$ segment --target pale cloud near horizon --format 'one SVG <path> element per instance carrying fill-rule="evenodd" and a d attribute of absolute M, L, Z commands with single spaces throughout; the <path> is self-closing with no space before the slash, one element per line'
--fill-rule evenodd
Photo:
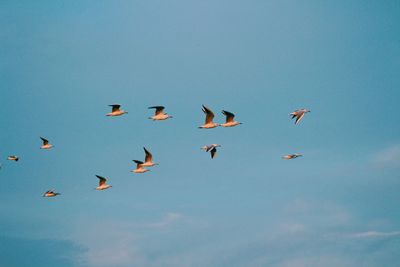
<path fill-rule="evenodd" d="M 173 227 L 185 218 L 184 214 L 173 212 L 166 212 L 159 220 L 154 222 L 132 223 L 125 221 L 119 221 L 115 220 L 107 221 L 103 221 L 89 227 L 79 227 L 73 238 L 75 242 L 79 243 L 87 249 L 83 256 L 76 260 L 81 266 L 94 266 L 98 267 L 109 266 L 150 266 L 150 261 L 140 246 L 143 239 L 143 232 L 161 233 L 169 227 Z"/>
<path fill-rule="evenodd" d="M 372 161 L 379 167 L 386 167 L 399 168 L 400 166 L 400 144 L 397 144 L 390 146 L 380 151 L 374 155 Z"/>
<path fill-rule="evenodd" d="M 152 228 L 162 228 L 172 224 L 184 218 L 183 214 L 179 213 L 171 212 L 169 212 L 164 215 L 164 216 L 160 221 L 152 223 L 149 223 L 145 226 Z"/>
<path fill-rule="evenodd" d="M 156 267 L 183 266 L 187 267 L 204 266 L 262 266 L 285 267 L 320 266 L 341 266 L 356 267 L 359 262 L 351 257 L 343 248 L 354 246 L 353 242 L 362 239 L 363 243 L 356 243 L 363 249 L 367 249 L 371 243 L 377 242 L 374 237 L 395 237 L 400 236 L 400 231 L 387 232 L 373 231 L 346 233 L 346 230 L 355 229 L 362 226 L 356 216 L 344 207 L 334 203 L 309 200 L 299 198 L 284 205 L 281 213 L 276 221 L 263 225 L 253 226 L 258 232 L 257 236 L 243 235 L 238 239 L 229 237 L 229 245 L 222 246 L 218 245 L 223 235 L 215 234 L 221 226 L 215 221 L 211 221 L 206 225 L 201 222 L 201 218 L 192 218 L 188 215 L 176 212 L 167 212 L 158 216 L 159 220 L 150 220 L 139 223 L 121 220 L 103 221 L 89 227 L 79 229 L 78 237 L 73 240 L 88 249 L 83 255 L 82 266 L 101 267 L 111 266 L 120 267 L 132 267 L 141 266 Z M 177 251 L 169 254 L 169 243 L 161 241 L 172 237 L 172 241 L 180 240 Z M 378 256 L 371 255 L 369 259 L 375 263 L 379 260 Z M 161 243 L 155 246 L 151 239 L 160 239 Z M 315 252 L 317 254 L 304 254 L 304 249 Z M 192 236 L 183 238 L 189 231 Z M 209 238 L 202 238 L 206 232 Z M 373 264 L 364 266 L 375 266 Z M 388 246 L 392 249 L 393 245 Z"/>
<path fill-rule="evenodd" d="M 400 236 L 400 231 L 385 232 L 375 231 L 364 231 L 366 232 L 361 232 L 349 234 L 348 237 L 359 238 L 364 238 L 381 237 L 391 237 Z"/>

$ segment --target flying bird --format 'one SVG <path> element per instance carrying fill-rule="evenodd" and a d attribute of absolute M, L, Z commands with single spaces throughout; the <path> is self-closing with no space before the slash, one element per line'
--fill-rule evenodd
<path fill-rule="evenodd" d="M 126 114 L 129 112 L 120 109 L 120 106 L 122 105 L 116 104 L 111 104 L 113 105 L 108 105 L 112 107 L 112 112 L 105 115 L 108 116 L 120 116 L 124 114 Z"/>
<path fill-rule="evenodd" d="M 153 157 L 151 153 L 144 147 L 143 147 L 145 154 L 145 159 L 144 163 L 141 164 L 142 167 L 151 167 L 157 165 L 158 165 L 158 163 L 154 163 L 153 161 Z"/>
<path fill-rule="evenodd" d="M 303 155 L 299 154 L 288 154 L 290 155 L 286 155 L 282 157 L 283 159 L 287 160 L 294 159 L 298 157 L 300 157 Z"/>
<path fill-rule="evenodd" d="M 101 176 L 97 175 L 95 175 L 99 180 L 99 186 L 94 189 L 99 190 L 104 190 L 109 188 L 113 186 L 106 184 L 107 179 Z"/>
<path fill-rule="evenodd" d="M 54 146 L 51 144 L 50 144 L 48 140 L 42 137 L 39 138 L 41 139 L 43 143 L 41 147 L 39 148 L 44 149 L 50 149 Z"/>
<path fill-rule="evenodd" d="M 291 119 L 297 118 L 295 120 L 295 124 L 297 124 L 301 121 L 305 114 L 306 113 L 310 112 L 310 110 L 304 109 L 305 108 L 301 109 L 295 111 L 289 114 L 292 116 Z"/>
<path fill-rule="evenodd" d="M 20 158 L 14 155 L 11 155 L 7 157 L 7 160 L 16 161 L 20 160 L 18 159 Z"/>
<path fill-rule="evenodd" d="M 223 110 L 222 109 L 222 114 L 226 116 L 226 122 L 224 124 L 220 124 L 221 126 L 226 127 L 232 127 L 237 125 L 242 124 L 242 123 L 235 121 L 234 120 L 235 115 L 233 113 Z"/>
<path fill-rule="evenodd" d="M 148 108 L 149 109 L 155 109 L 155 115 L 151 117 L 148 118 L 154 120 L 165 120 L 169 118 L 173 118 L 173 117 L 164 112 L 165 107 L 163 106 L 153 106 Z"/>
<path fill-rule="evenodd" d="M 143 168 L 143 164 L 145 164 L 141 161 L 137 160 L 132 160 L 137 164 L 136 169 L 135 169 L 130 172 L 139 173 L 143 173 L 149 171 L 148 169 Z"/>
<path fill-rule="evenodd" d="M 220 147 L 222 146 L 218 144 L 210 144 L 212 145 L 207 145 L 201 148 L 202 149 L 206 151 L 206 152 L 210 152 L 212 160 L 215 156 L 217 151 L 217 149 L 215 148 Z"/>
<path fill-rule="evenodd" d="M 214 114 L 210 109 L 203 105 L 202 106 L 202 110 L 205 114 L 206 116 L 205 120 L 205 124 L 198 127 L 201 128 L 206 128 L 204 129 L 214 128 L 220 125 L 218 124 L 213 122 Z"/>
<path fill-rule="evenodd" d="M 43 196 L 44 197 L 54 197 L 58 195 L 60 195 L 60 193 L 56 193 L 54 189 L 53 190 L 49 190 L 44 193 Z"/>

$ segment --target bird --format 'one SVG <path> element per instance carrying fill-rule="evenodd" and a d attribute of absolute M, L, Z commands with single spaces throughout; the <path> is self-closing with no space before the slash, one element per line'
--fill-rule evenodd
<path fill-rule="evenodd" d="M 205 123 L 205 124 L 198 127 L 199 128 L 206 128 L 204 129 L 214 128 L 220 125 L 218 124 L 213 122 L 214 114 L 210 109 L 203 105 L 202 106 L 202 111 L 206 114 Z"/>
<path fill-rule="evenodd" d="M 158 165 L 158 163 L 154 163 L 152 158 L 153 158 L 151 153 L 144 147 L 143 148 L 145 152 L 145 159 L 144 163 L 141 164 L 142 167 L 151 167 L 157 165 Z"/>
<path fill-rule="evenodd" d="M 155 109 L 155 115 L 151 117 L 148 118 L 154 120 L 152 121 L 159 120 L 165 120 L 169 118 L 173 118 L 173 116 L 169 115 L 168 114 L 164 112 L 165 107 L 163 106 L 153 106 L 148 108 L 149 109 Z"/>
<path fill-rule="evenodd" d="M 51 149 L 53 146 L 54 145 L 50 144 L 48 140 L 42 137 L 39 138 L 43 141 L 43 145 L 39 148 L 44 149 Z"/>
<path fill-rule="evenodd" d="M 136 169 L 132 170 L 131 171 L 131 172 L 138 173 L 143 173 L 149 171 L 148 169 L 143 168 L 143 164 L 145 164 L 141 161 L 137 160 L 132 160 L 137 164 Z"/>
<path fill-rule="evenodd" d="M 237 125 L 242 124 L 242 123 L 235 121 L 234 120 L 235 115 L 233 113 L 223 110 L 222 109 L 222 114 L 226 116 L 226 122 L 222 124 L 220 124 L 220 126 L 227 127 L 233 127 Z"/>
<path fill-rule="evenodd" d="M 120 109 L 120 106 L 122 105 L 116 104 L 111 104 L 113 105 L 108 105 L 112 107 L 112 111 L 111 113 L 107 113 L 106 116 L 120 116 L 124 114 L 126 114 L 129 112 Z"/>
<path fill-rule="evenodd" d="M 20 158 L 14 155 L 11 155 L 7 157 L 7 160 L 18 161 L 19 159 Z"/>
<path fill-rule="evenodd" d="M 217 151 L 217 149 L 215 148 L 220 147 L 222 146 L 218 144 L 210 144 L 212 145 L 207 145 L 202 147 L 201 149 L 205 150 L 206 152 L 210 152 L 212 160 L 215 156 Z"/>
<path fill-rule="evenodd" d="M 296 118 L 295 120 L 295 124 L 297 124 L 301 121 L 305 114 L 306 113 L 310 112 L 310 110 L 308 110 L 304 108 L 302 109 L 300 109 L 295 111 L 289 114 L 292 116 L 291 119 Z"/>
<path fill-rule="evenodd" d="M 294 159 L 298 157 L 300 157 L 303 155 L 299 154 L 288 154 L 290 155 L 286 155 L 282 157 L 283 159 L 287 160 Z"/>
<path fill-rule="evenodd" d="M 49 190 L 44 193 L 43 196 L 44 197 L 54 197 L 58 195 L 60 195 L 60 193 L 56 193 L 54 189 L 53 190 Z"/>
<path fill-rule="evenodd" d="M 99 180 L 99 186 L 94 189 L 99 190 L 104 190 L 109 188 L 113 186 L 106 184 L 107 179 L 101 176 L 97 175 L 95 175 Z"/>

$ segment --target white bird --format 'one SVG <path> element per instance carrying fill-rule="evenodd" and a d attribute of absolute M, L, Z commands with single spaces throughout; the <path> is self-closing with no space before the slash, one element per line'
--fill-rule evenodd
<path fill-rule="evenodd" d="M 158 163 L 154 163 L 153 161 L 153 157 L 151 153 L 144 147 L 143 148 L 145 152 L 145 159 L 144 163 L 141 164 L 142 167 L 151 167 L 157 165 L 158 165 Z"/>
<path fill-rule="evenodd" d="M 58 195 L 60 195 L 60 193 L 56 193 L 54 189 L 53 190 L 49 190 L 44 193 L 43 196 L 44 197 L 54 197 Z"/>
<path fill-rule="evenodd" d="M 206 152 L 210 152 L 212 160 L 215 156 L 217 151 L 217 149 L 215 148 L 220 147 L 222 146 L 218 144 L 210 144 L 212 145 L 207 145 L 201 148 L 202 149 L 206 151 Z"/>
<path fill-rule="evenodd" d="M 300 154 L 288 154 L 290 155 L 286 155 L 281 158 L 288 160 L 292 159 L 303 156 Z"/>
<path fill-rule="evenodd" d="M 203 105 L 202 106 L 202 111 L 206 114 L 205 123 L 204 125 L 199 126 L 199 128 L 206 128 L 204 129 L 214 128 L 220 125 L 218 124 L 213 122 L 214 114 L 210 109 Z"/>
<path fill-rule="evenodd" d="M 41 139 L 43 143 L 41 147 L 39 148 L 44 149 L 50 149 L 54 146 L 51 144 L 50 144 L 48 140 L 42 137 L 39 138 Z"/>
<path fill-rule="evenodd" d="M 99 190 L 104 190 L 109 188 L 113 186 L 106 184 L 107 179 L 101 176 L 97 175 L 95 175 L 99 180 L 99 186 L 94 189 Z"/>
<path fill-rule="evenodd" d="M 164 112 L 165 107 L 163 106 L 153 106 L 148 108 L 149 109 L 155 109 L 155 115 L 151 117 L 149 117 L 149 119 L 156 120 L 165 120 L 169 118 L 173 118 L 173 117 Z"/>
<path fill-rule="evenodd" d="M 108 105 L 112 107 L 112 112 L 105 115 L 108 116 L 120 116 L 124 114 L 126 114 L 129 112 L 120 109 L 120 105 L 118 104 L 114 104 L 112 105 Z"/>
<path fill-rule="evenodd" d="M 18 157 L 14 155 L 11 155 L 7 157 L 7 160 L 17 161 L 20 159 Z"/>
<path fill-rule="evenodd" d="M 222 109 L 222 114 L 226 116 L 226 122 L 224 124 L 220 124 L 220 126 L 227 127 L 232 127 L 237 125 L 242 124 L 242 123 L 235 121 L 234 120 L 235 115 L 233 113 L 223 110 Z"/>
<path fill-rule="evenodd" d="M 134 160 L 133 161 L 137 164 L 136 169 L 132 170 L 131 171 L 131 172 L 138 173 L 143 173 L 149 171 L 148 169 L 143 168 L 143 163 L 142 161 Z"/>
<path fill-rule="evenodd" d="M 289 114 L 292 116 L 291 119 L 296 118 L 295 120 L 295 124 L 297 124 L 301 121 L 305 114 L 306 113 L 310 112 L 310 110 L 304 109 L 305 108 L 301 109 L 295 111 Z"/>

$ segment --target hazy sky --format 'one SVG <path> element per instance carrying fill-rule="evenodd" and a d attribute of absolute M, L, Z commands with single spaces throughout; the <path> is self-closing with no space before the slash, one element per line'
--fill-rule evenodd
<path fill-rule="evenodd" d="M 244 1 L 224 0 L 112 1 L 0 1 L 0 121 L 2 129 L 0 133 L 0 217 L 0 266 L 11 267 L 73 266 L 80 267 L 202 267 L 206 266 L 253 267 L 320 267 L 398 267 L 400 260 L 400 128 L 397 117 L 400 97 L 400 1 Z M 205 104 L 215 111 L 217 123 L 223 121 L 222 109 L 234 112 L 243 124 L 234 128 L 197 129 L 205 121 L 200 104 Z M 141 175 L 131 173 L 134 159 L 143 159 L 143 146 L 147 147 L 160 165 Z M 146 107 L 163 104 L 173 119 L 156 123 L 147 119 L 153 112 Z M 303 107 L 311 110 L 299 125 L 294 125 L 288 114 L 294 110 Z M 106 117 L 112 103 L 120 103 L 129 114 L 119 117 Z M 210 143 L 222 144 L 214 161 L 199 148 Z M 106 176 L 113 187 L 105 191 L 95 191 L 98 181 L 94 174 Z M 56 147 L 48 151 L 41 150 L 39 135 L 48 138 Z M 53 198 L 42 198 L 43 192 L 54 188 L 63 195 Z M 282 155 L 301 152 L 304 157 L 290 161 L 281 160 Z M 20 156 L 20 162 L 6 161 L 7 155 Z"/>

